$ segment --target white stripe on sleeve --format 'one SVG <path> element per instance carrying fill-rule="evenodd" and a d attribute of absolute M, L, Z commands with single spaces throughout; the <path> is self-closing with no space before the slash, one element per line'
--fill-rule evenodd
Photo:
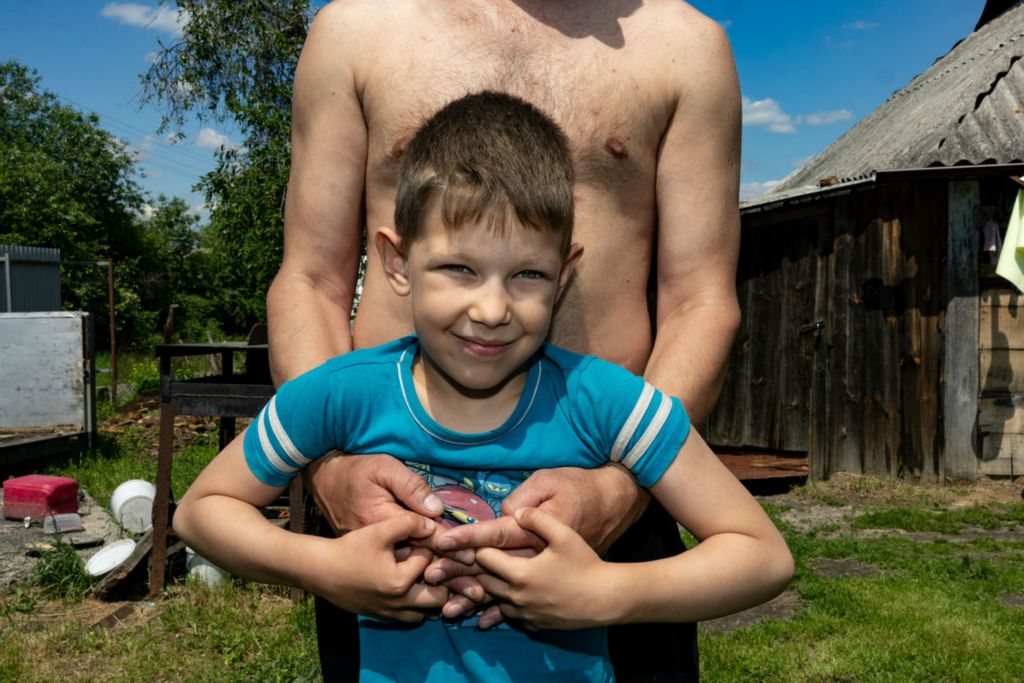
<path fill-rule="evenodd" d="M 622 457 L 623 452 L 633 436 L 654 395 L 655 389 L 650 383 L 645 382 L 644 387 L 633 410 L 622 427 L 614 443 L 610 457 L 612 462 L 618 462 Z"/>
<path fill-rule="evenodd" d="M 267 407 L 268 411 L 268 418 L 275 437 L 281 445 L 284 450 L 286 455 L 301 466 L 307 465 L 313 460 L 304 456 L 293 444 L 284 429 L 279 419 L 276 409 L 276 400 L 277 396 L 275 395 L 271 399 Z"/>
<path fill-rule="evenodd" d="M 623 458 L 622 464 L 630 470 L 645 453 L 658 434 L 665 423 L 672 409 L 671 399 L 658 391 L 660 399 L 660 404 L 654 416 L 641 437 L 627 455 Z"/>
<path fill-rule="evenodd" d="M 264 453 L 270 465 L 280 473 L 287 476 L 298 471 L 298 468 L 289 465 L 283 461 L 276 451 L 268 436 L 265 425 L 266 414 L 270 405 L 269 403 L 259 417 L 257 423 L 259 440 Z"/>

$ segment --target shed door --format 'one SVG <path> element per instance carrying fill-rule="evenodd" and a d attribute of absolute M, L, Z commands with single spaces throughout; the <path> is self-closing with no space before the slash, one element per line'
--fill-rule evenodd
<path fill-rule="evenodd" d="M 808 453 L 812 420 L 812 389 L 815 379 L 815 353 L 821 353 L 820 335 L 823 316 L 815 313 L 825 310 L 827 279 L 827 260 L 819 258 L 820 233 L 831 231 L 831 216 L 818 213 L 781 224 L 760 226 L 753 220 L 747 220 L 742 233 L 737 283 L 742 322 L 732 353 L 722 394 L 714 412 L 705 427 L 708 440 L 712 445 Z"/>

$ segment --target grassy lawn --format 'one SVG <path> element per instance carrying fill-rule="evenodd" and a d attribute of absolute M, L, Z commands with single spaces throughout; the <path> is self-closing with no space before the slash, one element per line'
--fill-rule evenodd
<path fill-rule="evenodd" d="M 734 630 L 701 629 L 702 673 L 706 681 L 1024 681 L 1024 504 L 1008 484 L 993 495 L 984 487 L 928 487 L 862 478 L 838 478 L 765 499 L 766 508 L 786 534 L 797 561 L 797 575 L 791 587 L 790 603 L 795 605 L 786 618 L 753 620 Z M 66 578 L 79 571 L 73 554 L 41 561 L 35 580 L 0 597 L 0 681 L 105 680 L 113 681 L 314 680 L 319 678 L 311 602 L 293 604 L 282 590 L 238 581 L 215 589 L 177 579 L 158 601 L 131 601 L 129 614 L 110 629 L 93 625 L 122 605 L 80 597 L 88 586 Z M 103 438 L 94 453 L 54 466 L 51 471 L 74 477 L 103 506 L 115 487 L 127 478 L 155 478 L 156 414 L 137 402 L 127 413 L 107 411 Z M 209 422 L 186 423 L 174 462 L 173 490 L 179 495 L 215 452 L 215 431 Z"/>
<path fill-rule="evenodd" d="M 944 490 L 873 481 L 876 491 L 890 490 L 898 500 L 868 500 L 856 505 L 847 525 L 823 524 L 818 528 L 798 529 L 785 521 L 793 511 L 784 505 L 768 507 L 787 537 L 797 562 L 797 575 L 791 587 L 799 597 L 801 606 L 790 619 L 765 621 L 727 634 L 701 633 L 702 669 L 707 680 L 827 681 L 1024 681 L 1024 663 L 1019 650 L 1024 627 L 1024 509 L 1022 502 L 988 502 L 949 508 Z M 815 495 L 832 496 L 829 483 L 814 485 Z M 838 506 L 847 501 L 841 498 L 829 501 Z"/>

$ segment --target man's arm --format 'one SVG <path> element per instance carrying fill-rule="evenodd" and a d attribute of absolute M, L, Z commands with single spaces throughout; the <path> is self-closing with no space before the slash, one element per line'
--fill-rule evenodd
<path fill-rule="evenodd" d="M 362 29 L 364 5 L 353 3 L 333 3 L 321 9 L 310 30 L 297 67 L 294 84 L 291 173 L 285 209 L 285 248 L 283 262 L 267 297 L 271 367 L 277 386 L 334 357 L 352 350 L 350 314 L 356 283 L 364 222 L 364 192 L 368 133 L 360 101 L 359 76 L 355 67 L 367 54 L 362 40 L 373 32 Z M 404 512 L 391 495 L 396 492 L 410 509 L 432 517 L 440 513 L 440 502 L 433 499 L 423 480 L 386 456 L 355 458 L 321 457 L 304 472 L 304 481 L 335 530 L 351 530 Z M 336 495 L 339 490 L 359 496 Z"/>
<path fill-rule="evenodd" d="M 311 28 L 296 70 L 293 98 L 292 161 L 285 210 L 285 246 L 283 263 L 268 293 L 267 301 L 272 375 L 278 385 L 332 357 L 352 350 L 349 319 L 356 283 L 363 225 L 363 199 L 367 146 L 367 132 L 356 88 L 356 79 L 349 56 L 359 46 L 353 43 L 355 31 L 347 31 L 342 9 L 333 4 L 321 10 Z"/>
<path fill-rule="evenodd" d="M 657 311 L 655 344 L 645 372 L 645 378 L 664 392 L 681 398 L 694 424 L 700 424 L 710 414 L 722 387 L 726 364 L 740 319 L 735 282 L 739 245 L 738 187 L 739 182 L 741 112 L 739 87 L 729 43 L 717 23 L 705 19 L 697 29 L 700 61 L 675 59 L 680 66 L 677 107 L 664 138 L 658 162 L 656 187 L 659 218 L 657 258 Z"/>

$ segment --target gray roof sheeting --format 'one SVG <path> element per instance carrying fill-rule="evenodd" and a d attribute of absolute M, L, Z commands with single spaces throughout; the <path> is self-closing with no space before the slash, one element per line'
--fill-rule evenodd
<path fill-rule="evenodd" d="M 821 179 L 836 177 L 840 183 L 870 177 L 874 171 L 987 163 L 1016 163 L 1024 159 L 1024 2 L 975 31 L 830 146 L 764 194 L 744 204 L 760 204 L 818 190 Z"/>

